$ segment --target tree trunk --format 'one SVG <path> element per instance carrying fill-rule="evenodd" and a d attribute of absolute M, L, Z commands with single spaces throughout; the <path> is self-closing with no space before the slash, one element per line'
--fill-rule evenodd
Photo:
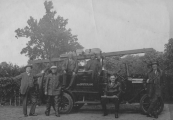
<path fill-rule="evenodd" d="M 21 102 L 20 99 L 21 101 L 20 96 L 19 94 L 19 96 L 19 107 Z"/>
<path fill-rule="evenodd" d="M 14 91 L 14 95 L 15 99 L 14 97 L 14 103 L 16 107 L 16 91 Z"/>
<path fill-rule="evenodd" d="M 11 97 L 10 99 L 10 107 L 11 105 Z"/>

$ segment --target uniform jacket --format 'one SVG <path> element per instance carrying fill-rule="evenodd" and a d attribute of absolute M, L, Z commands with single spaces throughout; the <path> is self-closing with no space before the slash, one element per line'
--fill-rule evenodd
<path fill-rule="evenodd" d="M 108 83 L 105 89 L 105 94 L 108 95 L 113 96 L 111 95 L 116 95 L 120 94 L 121 90 L 122 92 L 121 88 L 121 84 L 122 83 L 118 82 L 113 84 L 109 83 Z"/>
<path fill-rule="evenodd" d="M 151 97 L 155 95 L 159 97 L 161 97 L 162 91 L 162 89 L 164 85 L 164 74 L 162 70 L 159 71 L 157 70 L 156 74 L 155 71 L 152 71 L 148 72 L 144 80 L 144 83 L 146 83 L 147 79 L 149 79 L 148 83 L 149 83 L 148 89 L 148 93 L 150 97 Z"/>
<path fill-rule="evenodd" d="M 77 72 L 78 70 L 78 65 L 77 60 L 73 60 L 72 58 L 71 62 L 69 59 L 65 61 L 62 66 L 62 70 L 64 70 L 69 73 L 70 71 L 70 73 L 73 72 Z"/>
<path fill-rule="evenodd" d="M 88 61 L 85 67 L 85 70 L 91 70 L 95 73 L 101 72 L 101 64 L 97 59 L 93 59 L 92 61 L 92 59 Z"/>
<path fill-rule="evenodd" d="M 29 76 L 25 71 L 24 73 L 22 73 L 19 75 L 13 78 L 14 80 L 21 79 L 21 83 L 20 90 L 21 94 L 25 94 L 29 86 L 30 87 L 34 87 L 34 81 L 35 83 L 34 78 L 40 77 L 42 74 L 42 73 L 35 75 L 32 73 L 31 72 Z"/>
<path fill-rule="evenodd" d="M 59 95 L 61 91 L 62 82 L 61 84 L 60 79 L 60 75 L 58 74 L 52 74 L 52 73 L 48 75 L 46 81 L 45 88 L 45 92 L 47 92 L 47 95 Z"/>

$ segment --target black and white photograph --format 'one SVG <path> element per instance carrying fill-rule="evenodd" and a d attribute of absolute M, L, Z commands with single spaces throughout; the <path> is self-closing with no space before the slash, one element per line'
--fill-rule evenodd
<path fill-rule="evenodd" d="M 173 120 L 173 0 L 0 0 L 0 120 L 115 120 Z"/>

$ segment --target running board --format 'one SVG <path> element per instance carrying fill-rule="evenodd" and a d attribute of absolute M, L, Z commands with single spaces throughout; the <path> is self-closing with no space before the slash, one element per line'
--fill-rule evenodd
<path fill-rule="evenodd" d="M 100 92 L 90 91 L 70 91 L 73 93 L 91 93 L 98 94 Z"/>
<path fill-rule="evenodd" d="M 76 101 L 75 104 L 82 104 L 80 103 L 89 104 L 101 104 L 101 102 L 99 101 Z"/>

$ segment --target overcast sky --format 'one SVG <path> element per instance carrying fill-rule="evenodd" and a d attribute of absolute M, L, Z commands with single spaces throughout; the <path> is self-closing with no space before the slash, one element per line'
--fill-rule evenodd
<path fill-rule="evenodd" d="M 170 37 L 173 37 L 173 26 L 173 10 L 172 8 L 173 4 L 173 0 L 52 0 L 54 6 L 54 10 L 56 10 L 58 15 L 62 16 L 66 19 L 69 19 L 67 27 L 72 29 L 72 34 L 78 35 L 78 42 L 87 49 L 88 48 L 101 48 L 102 52 L 117 51 L 134 49 L 147 48 L 151 47 L 159 51 L 164 51 L 164 46 Z M 28 39 L 22 38 L 16 39 L 14 31 L 18 28 L 23 28 L 27 25 L 27 21 L 31 15 L 35 18 L 39 20 L 45 14 L 44 1 L 46 0 L 0 0 L 0 62 L 4 61 L 19 65 L 23 65 L 27 64 L 28 58 L 20 54 L 21 50 L 26 46 Z"/>

